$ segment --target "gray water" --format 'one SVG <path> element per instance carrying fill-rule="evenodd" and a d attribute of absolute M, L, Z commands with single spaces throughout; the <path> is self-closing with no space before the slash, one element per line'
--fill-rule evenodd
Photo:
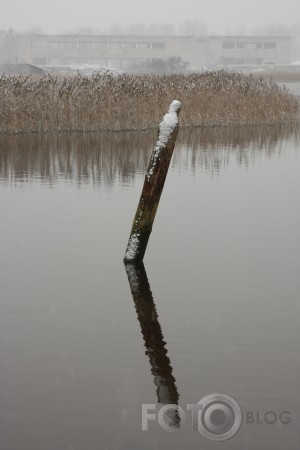
<path fill-rule="evenodd" d="M 299 202 L 300 178 L 299 127 L 285 127 L 195 130 L 180 131 L 143 267 L 124 266 L 122 261 L 149 158 L 155 141 L 155 133 L 1 137 L 0 142 L 0 299 L 0 450 L 197 449 L 299 449 L 300 289 L 300 219 Z M 225 394 L 238 401 L 243 415 L 241 427 L 231 439 L 217 442 L 213 431 L 210 440 L 192 427 L 192 416 L 186 407 L 213 393 Z M 148 431 L 142 431 L 142 404 L 149 404 L 156 408 L 156 417 L 162 405 L 176 403 L 187 413 L 185 422 L 174 411 L 163 417 L 171 432 L 165 431 L 156 420 L 148 420 Z"/>

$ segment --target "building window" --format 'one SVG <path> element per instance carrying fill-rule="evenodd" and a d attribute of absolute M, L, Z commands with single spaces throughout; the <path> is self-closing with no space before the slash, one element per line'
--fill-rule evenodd
<path fill-rule="evenodd" d="M 79 42 L 78 44 L 78 48 L 90 49 L 92 46 L 93 45 L 89 42 Z"/>
<path fill-rule="evenodd" d="M 100 67 L 104 67 L 108 64 L 107 63 L 106 59 L 100 58 L 93 58 L 92 60 L 92 64 Z"/>
<path fill-rule="evenodd" d="M 86 65 L 87 63 L 87 65 L 91 64 L 91 59 L 89 58 L 78 58 L 75 63 L 78 64 L 82 65 Z"/>
<path fill-rule="evenodd" d="M 250 49 L 255 49 L 256 47 L 256 43 L 252 42 L 247 42 L 249 43 L 245 43 L 245 48 Z"/>
<path fill-rule="evenodd" d="M 62 49 L 63 47 L 63 42 L 57 42 L 53 41 L 55 42 L 48 42 L 48 47 L 52 49 Z"/>
<path fill-rule="evenodd" d="M 47 65 L 47 58 L 43 57 L 35 57 L 34 60 L 34 64 L 37 65 Z"/>
<path fill-rule="evenodd" d="M 232 49 L 234 48 L 241 49 L 245 48 L 245 43 L 243 42 L 223 42 L 222 46 L 224 50 L 225 49 Z"/>
<path fill-rule="evenodd" d="M 106 42 L 94 42 L 92 45 L 93 48 L 100 49 L 106 49 L 107 47 L 107 46 Z"/>
<path fill-rule="evenodd" d="M 109 49 L 117 49 L 121 48 L 121 44 L 118 42 L 108 42 L 107 47 Z"/>
<path fill-rule="evenodd" d="M 225 49 L 230 49 L 235 48 L 235 43 L 233 42 L 223 42 L 222 46 L 224 50 Z"/>
<path fill-rule="evenodd" d="M 263 45 L 261 42 L 257 42 L 256 45 L 256 49 L 262 49 Z"/>
<path fill-rule="evenodd" d="M 121 66 L 121 60 L 119 59 L 108 59 L 107 62 L 107 66 L 111 68 L 120 68 Z"/>
<path fill-rule="evenodd" d="M 68 49 L 70 49 L 77 48 L 77 42 L 63 42 L 63 48 Z"/>
<path fill-rule="evenodd" d="M 148 49 L 149 47 L 149 43 L 145 42 L 137 42 L 136 44 L 136 48 L 139 49 Z"/>
<path fill-rule="evenodd" d="M 133 67 L 135 63 L 135 59 L 123 58 L 121 61 L 121 68 L 124 69 L 128 69 Z"/>
<path fill-rule="evenodd" d="M 77 62 L 76 57 L 71 57 L 69 58 L 63 58 L 62 62 L 64 66 L 65 65 L 72 65 L 77 64 Z"/>
<path fill-rule="evenodd" d="M 274 42 L 265 42 L 264 44 L 264 48 L 267 49 L 272 49 L 276 48 L 276 43 Z"/>
<path fill-rule="evenodd" d="M 135 42 L 123 42 L 122 44 L 122 48 L 125 49 L 134 49 L 136 46 Z"/>
<path fill-rule="evenodd" d="M 252 57 L 248 57 L 247 60 L 247 64 L 252 65 L 258 65 L 262 64 L 262 59 L 260 58 Z"/>
<path fill-rule="evenodd" d="M 165 43 L 163 42 L 152 42 L 151 45 L 152 49 L 164 49 L 165 47 Z"/>
<path fill-rule="evenodd" d="M 235 63 L 235 58 L 225 57 L 223 58 L 221 58 L 221 64 L 226 65 L 234 65 Z"/>
<path fill-rule="evenodd" d="M 60 58 L 49 58 L 48 61 L 48 65 L 57 66 L 62 65 L 62 59 Z"/>

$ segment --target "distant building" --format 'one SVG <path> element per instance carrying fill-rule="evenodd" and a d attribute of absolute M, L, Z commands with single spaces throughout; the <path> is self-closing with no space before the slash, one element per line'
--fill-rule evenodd
<path fill-rule="evenodd" d="M 66 35 L 16 35 L 13 49 L 14 55 L 10 55 L 10 62 L 43 66 L 64 66 L 88 64 L 103 67 L 109 67 L 124 70 L 129 70 L 145 62 L 150 62 L 154 59 L 167 59 L 171 57 L 178 57 L 189 64 L 189 70 L 200 70 L 204 67 L 210 67 L 234 65 L 240 66 L 245 65 L 249 66 L 266 65 L 285 65 L 291 63 L 291 38 L 287 36 L 222 36 L 204 37 L 182 36 L 146 36 Z"/>
<path fill-rule="evenodd" d="M 291 63 L 291 38 L 286 36 L 270 36 L 220 36 L 208 38 L 208 65 L 248 65 L 252 66 L 259 65 L 286 65 Z"/>

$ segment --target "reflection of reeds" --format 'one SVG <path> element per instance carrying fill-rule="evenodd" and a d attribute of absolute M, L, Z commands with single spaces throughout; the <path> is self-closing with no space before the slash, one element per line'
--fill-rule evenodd
<path fill-rule="evenodd" d="M 224 146 L 233 147 L 238 149 L 246 146 L 251 145 L 257 149 L 265 149 L 272 152 L 273 146 L 279 141 L 284 141 L 292 137 L 299 141 L 300 135 L 300 128 L 298 124 L 287 124 L 275 127 L 257 126 L 232 127 L 216 128 L 209 128 L 198 130 L 181 129 L 178 136 L 178 140 L 181 144 L 191 148 L 197 148 L 201 147 L 203 149 L 215 148 L 219 146 Z"/>
<path fill-rule="evenodd" d="M 184 75 L 180 74 L 166 75 L 134 75 L 124 74 L 117 76 L 111 74 L 88 76 L 77 75 L 73 77 L 59 79 L 49 75 L 38 77 L 1 75 L 0 80 L 0 132 L 10 133 L 64 131 L 127 130 L 136 130 L 156 128 L 161 116 L 172 100 L 179 99 L 182 103 L 181 126 L 218 126 L 247 124 L 280 123 L 296 119 L 299 103 L 286 91 L 280 88 L 273 81 L 233 72 L 218 71 L 206 73 Z"/>
<path fill-rule="evenodd" d="M 123 184 L 128 184 L 133 180 L 139 170 L 143 173 L 147 165 L 155 137 L 155 131 L 145 131 L 143 132 L 93 133 L 89 134 L 73 133 L 48 134 L 4 135 L 0 136 L 0 178 L 13 182 L 21 180 L 25 181 L 39 178 L 48 183 L 56 182 L 60 178 L 76 181 L 78 185 L 89 183 L 96 185 L 110 185 L 116 178 Z"/>
<path fill-rule="evenodd" d="M 227 166 L 233 161 L 240 166 L 247 166 L 256 164 L 261 157 L 272 157 L 272 155 L 280 154 L 285 151 L 287 144 L 287 140 L 293 142 L 294 148 L 298 148 L 300 143 L 300 129 L 298 124 L 291 124 L 274 127 L 259 127 L 253 126 L 222 128 L 211 128 L 190 130 L 186 129 L 181 129 L 178 137 L 178 145 L 181 145 L 181 151 L 174 152 L 173 161 L 173 165 L 188 168 L 193 172 L 198 168 L 202 168 L 216 175 L 223 168 Z"/>
<path fill-rule="evenodd" d="M 109 187 L 115 180 L 124 185 L 130 184 L 138 173 L 144 176 L 156 137 L 156 131 L 146 131 L 142 132 L 95 133 L 87 134 L 77 133 L 10 135 L 0 135 L 0 181 L 5 182 L 14 182 L 30 180 L 38 178 L 47 183 L 55 183 L 59 178 L 74 181 L 79 185 L 88 183 Z M 219 168 L 228 164 L 228 157 L 234 157 L 238 164 L 247 165 L 251 160 L 255 161 L 263 154 L 270 155 L 283 151 L 286 140 L 293 140 L 297 149 L 300 143 L 300 131 L 299 126 L 286 125 L 273 127 L 249 127 L 190 129 L 181 129 L 178 136 L 176 147 L 171 164 L 180 167 L 190 168 L 203 167 L 217 174 Z"/>

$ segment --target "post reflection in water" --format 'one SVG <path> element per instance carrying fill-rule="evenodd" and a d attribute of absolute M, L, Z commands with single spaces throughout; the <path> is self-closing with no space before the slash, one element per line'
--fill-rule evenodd
<path fill-rule="evenodd" d="M 151 367 L 151 372 L 154 376 L 154 382 L 157 388 L 156 390 L 158 403 L 166 405 L 167 404 L 178 405 L 179 396 L 169 357 L 167 355 L 166 344 L 164 340 L 155 305 L 150 287 L 144 265 L 143 263 L 133 264 L 129 263 L 125 263 L 125 267 L 134 303 L 141 329 L 146 349 L 146 353 L 149 359 Z M 170 409 L 165 415 L 165 419 L 170 427 L 180 428 L 180 417 L 176 409 Z"/>

